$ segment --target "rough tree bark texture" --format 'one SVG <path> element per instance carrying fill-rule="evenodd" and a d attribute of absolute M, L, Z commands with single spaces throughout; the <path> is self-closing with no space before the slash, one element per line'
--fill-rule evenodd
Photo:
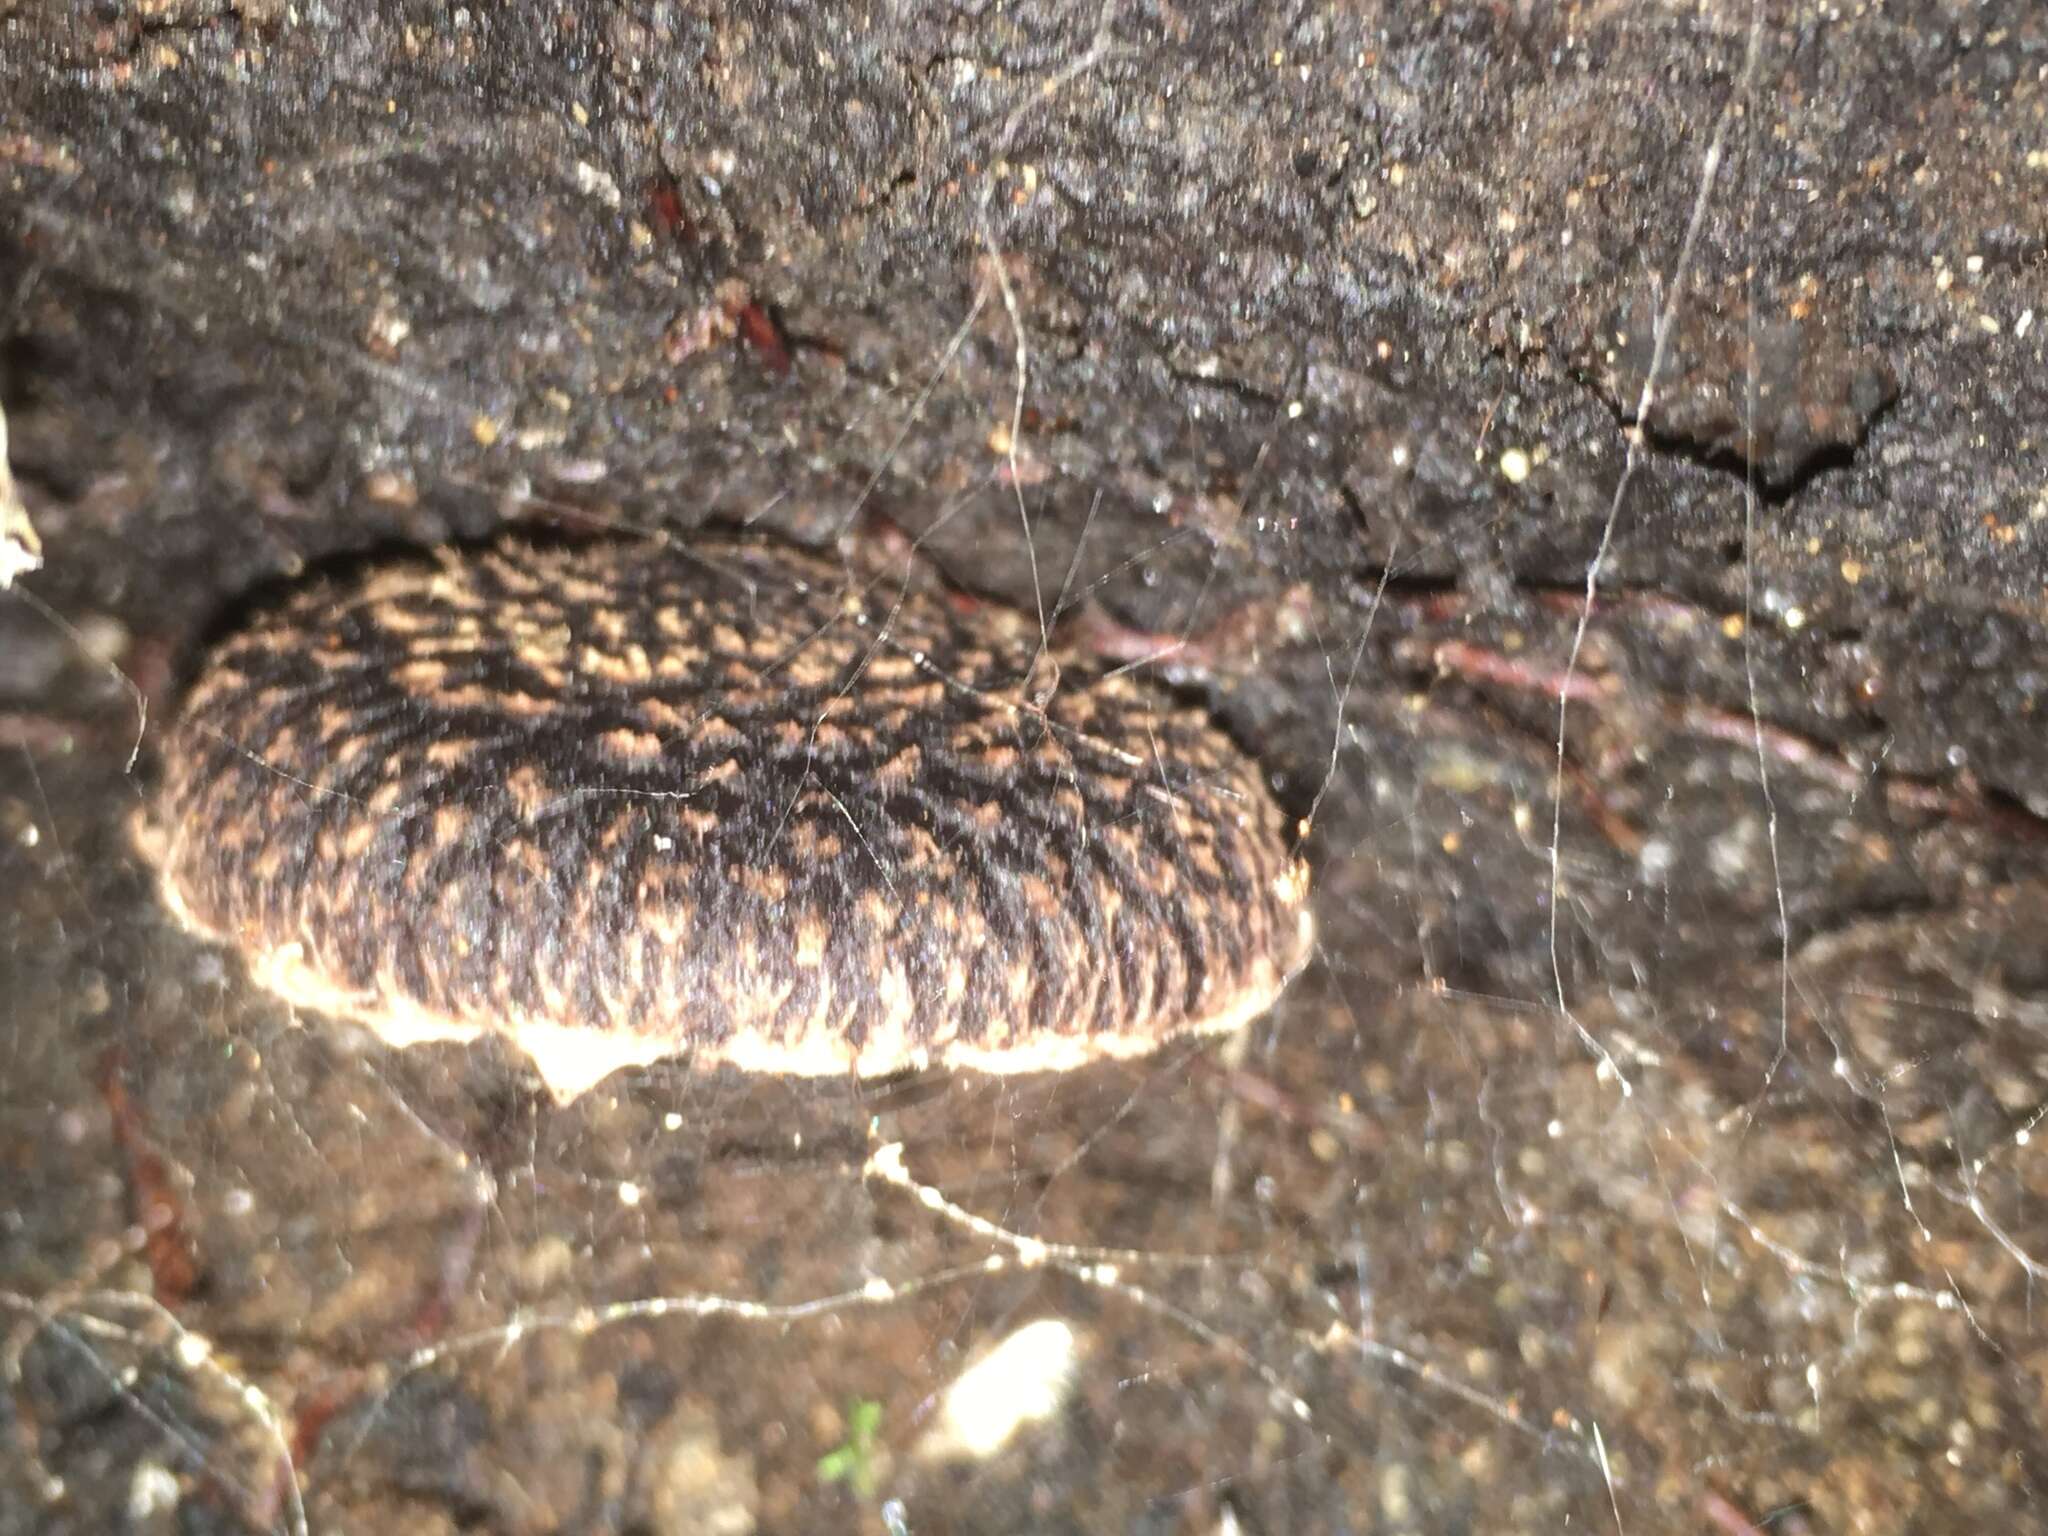
<path fill-rule="evenodd" d="M 910 1528 L 1020 1526 L 1071 1509 L 1084 1528 L 1471 1529 L 1562 1527 L 1960 1530 L 2041 1525 L 2042 1363 L 2025 1293 L 2048 1272 L 2048 1167 L 2025 1133 L 2039 1104 L 2048 687 L 2048 21 L 2035 4 L 1835 10 L 1772 3 L 1219 6 L 0 4 L 0 381 L 15 474 L 49 564 L 23 583 L 74 627 L 0 600 L 0 906 L 21 997 L 0 1138 L 31 1194 L 0 1244 L 15 1367 L 0 1423 L 28 1453 L 0 1487 L 0 1531 L 99 1528 L 153 1466 L 223 1530 L 292 1521 L 284 1452 L 322 1521 L 527 1529 L 886 1528 L 885 1505 L 816 1476 L 849 1400 L 880 1399 Z M 1251 1067 L 1029 1092 L 980 1086 L 884 1109 L 920 1174 L 996 1221 L 1085 1244 L 1257 1256 L 1259 1286 L 1166 1270 L 1148 1289 L 1231 1344 L 1073 1275 L 992 1279 L 814 1332 L 568 1330 L 403 1377 L 407 1349 L 539 1307 L 685 1291 L 788 1300 L 930 1273 L 986 1251 L 860 1174 L 873 1105 L 671 1084 L 557 1121 L 459 1069 L 342 1061 L 162 936 L 121 844 L 133 719 L 91 662 L 116 659 L 161 708 L 203 628 L 249 590 L 346 552 L 466 536 L 533 514 L 684 532 L 709 518 L 755 520 L 810 542 L 903 529 L 977 592 L 1046 609 L 1206 695 L 1315 824 L 1325 962 Z M 916 1460 L 918 1409 L 971 1346 L 1047 1310 L 1087 1319 L 1094 1349 L 1063 1431 L 968 1474 Z M 227 1338 L 284 1423 L 282 1448 L 131 1311 L 139 1341 L 80 1344 L 70 1300 L 103 1255 L 197 1336 Z M 260 1070 L 192 1050 L 269 1017 Z M 92 1366 L 136 1350 L 143 1384 L 125 1399 Z M 1275 1406 L 1269 1372 L 1308 1400 L 1306 1424 Z"/>

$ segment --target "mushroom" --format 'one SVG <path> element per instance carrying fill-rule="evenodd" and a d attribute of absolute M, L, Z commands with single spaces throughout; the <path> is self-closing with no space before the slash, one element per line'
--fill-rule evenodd
<path fill-rule="evenodd" d="M 617 1069 L 670 1057 L 778 1074 L 872 1076 L 928 1064 L 1004 1073 L 1061 1070 L 1247 1024 L 1270 1006 L 1309 952 L 1308 873 L 1257 767 L 1207 715 L 1138 676 L 1047 644 L 1036 621 L 917 580 L 851 585 L 841 564 L 769 538 L 719 534 L 678 546 L 621 539 L 553 544 L 521 536 L 366 565 L 304 585 L 214 646 L 162 744 L 162 782 L 138 828 L 169 908 L 192 930 L 241 952 L 255 978 L 292 1004 L 359 1020 L 392 1046 L 502 1032 L 564 1103 Z"/>

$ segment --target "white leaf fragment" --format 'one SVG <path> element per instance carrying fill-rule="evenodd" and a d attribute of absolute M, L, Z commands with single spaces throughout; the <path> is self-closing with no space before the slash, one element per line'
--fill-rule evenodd
<path fill-rule="evenodd" d="M 1067 1322 L 1043 1317 L 1016 1330 L 962 1372 L 944 1392 L 936 1418 L 917 1448 L 919 1458 L 929 1460 L 985 1460 L 1001 1450 L 1020 1429 L 1053 1418 L 1071 1395 L 1082 1344 Z"/>
<path fill-rule="evenodd" d="M 9 466 L 6 420 L 4 411 L 0 411 L 0 590 L 10 589 L 16 577 L 40 568 L 42 561 L 41 545 L 15 487 Z"/>

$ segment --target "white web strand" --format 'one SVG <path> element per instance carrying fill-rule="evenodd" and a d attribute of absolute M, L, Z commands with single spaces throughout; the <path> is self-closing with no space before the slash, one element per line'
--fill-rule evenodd
<path fill-rule="evenodd" d="M 997 287 L 1013 334 L 1016 379 L 1003 455 L 1026 548 L 1042 649 L 1051 642 L 1033 529 L 1025 500 L 1018 450 L 1029 383 L 1030 348 L 1021 310 L 990 215 L 1000 165 L 1005 161 L 1024 120 L 1037 106 L 1051 102 L 1066 86 L 1097 66 L 1110 52 L 1116 0 L 1104 0 L 1088 49 L 1041 82 L 1037 100 L 1020 103 L 1007 118 L 997 138 L 984 175 L 976 209 L 978 233 L 991 278 Z"/>
<path fill-rule="evenodd" d="M 1627 430 L 1624 464 L 1612 496 L 1593 557 L 1587 567 L 1583 597 L 1558 694 L 1558 723 L 1552 792 L 1553 814 L 1549 851 L 1548 945 L 1555 1007 L 1626 1099 L 1634 1093 L 1633 1085 L 1612 1052 L 1579 1018 L 1566 991 L 1560 949 L 1560 912 L 1564 893 L 1561 857 L 1570 696 L 1626 497 L 1645 451 L 1649 418 L 1678 308 L 1723 159 L 1729 125 L 1755 74 L 1761 49 L 1762 15 L 1760 0 L 1753 1 L 1742 83 L 1732 90 L 1719 115 L 1701 167 L 1700 184 L 1653 329 L 1651 357 L 1635 408 L 1633 425 Z"/>
<path fill-rule="evenodd" d="M 1789 1051 L 1791 972 L 1791 936 L 1780 854 L 1779 813 L 1765 747 L 1765 730 L 1757 683 L 1755 629 L 1755 574 L 1757 541 L 1756 420 L 1760 396 L 1755 264 L 1751 263 L 1745 276 L 1746 306 L 1746 360 L 1744 426 L 1744 487 L 1743 658 L 1754 757 L 1766 820 L 1766 833 L 1779 936 L 1778 1042 L 1755 1097 L 1762 1103 Z M 1750 142 L 1749 163 L 1748 228 L 1757 228 L 1761 154 L 1756 141 L 1760 130 L 1754 68 L 1761 25 L 1761 0 L 1752 0 L 1750 51 L 1743 79 Z"/>
<path fill-rule="evenodd" d="M 121 1401 L 237 1495 L 246 1509 L 261 1508 L 265 1496 L 218 1467 L 198 1427 L 189 1426 L 145 1400 L 136 1389 L 137 1369 L 116 1370 L 85 1342 L 89 1338 L 138 1349 L 152 1347 L 143 1331 L 98 1316 L 100 1312 L 140 1313 L 145 1325 L 167 1337 L 172 1361 L 181 1369 L 197 1372 L 222 1384 L 257 1424 L 277 1456 L 276 1472 L 283 1484 L 284 1515 L 290 1536 L 310 1536 L 306 1508 L 282 1412 L 258 1384 L 224 1364 L 212 1340 L 183 1324 L 169 1309 L 142 1291 L 99 1289 L 61 1293 L 39 1300 L 0 1290 L 0 1304 L 27 1316 L 10 1339 L 5 1353 L 5 1375 L 10 1388 L 19 1385 L 24 1353 L 35 1336 L 48 1331 L 76 1349 Z M 32 1442 L 25 1448 L 35 1457 Z"/>

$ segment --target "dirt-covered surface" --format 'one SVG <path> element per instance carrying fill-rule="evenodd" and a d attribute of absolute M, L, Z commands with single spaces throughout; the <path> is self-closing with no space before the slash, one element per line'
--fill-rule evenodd
<path fill-rule="evenodd" d="M 2048 729 L 2048 16 L 2034 5 L 1633 4 L 1188 8 L 0 3 L 0 386 L 16 478 L 48 561 L 0 604 L 0 1531 L 1679 1531 L 1808 1533 L 2048 1530 L 2048 1355 L 2037 1298 L 2048 1273 Z M 503 1050 L 391 1052 L 328 1019 L 293 1016 L 167 919 L 125 833 L 196 642 L 246 597 L 330 554 L 468 536 L 530 516 L 686 533 L 708 517 L 931 555 L 966 586 L 1047 616 L 1212 702 L 1303 817 L 1318 883 L 1318 960 L 1250 1040 L 1035 1081 L 801 1085 L 662 1067 L 555 1109 Z M 1031 1413 L 996 1447 L 970 1432 L 975 1390 Z"/>

